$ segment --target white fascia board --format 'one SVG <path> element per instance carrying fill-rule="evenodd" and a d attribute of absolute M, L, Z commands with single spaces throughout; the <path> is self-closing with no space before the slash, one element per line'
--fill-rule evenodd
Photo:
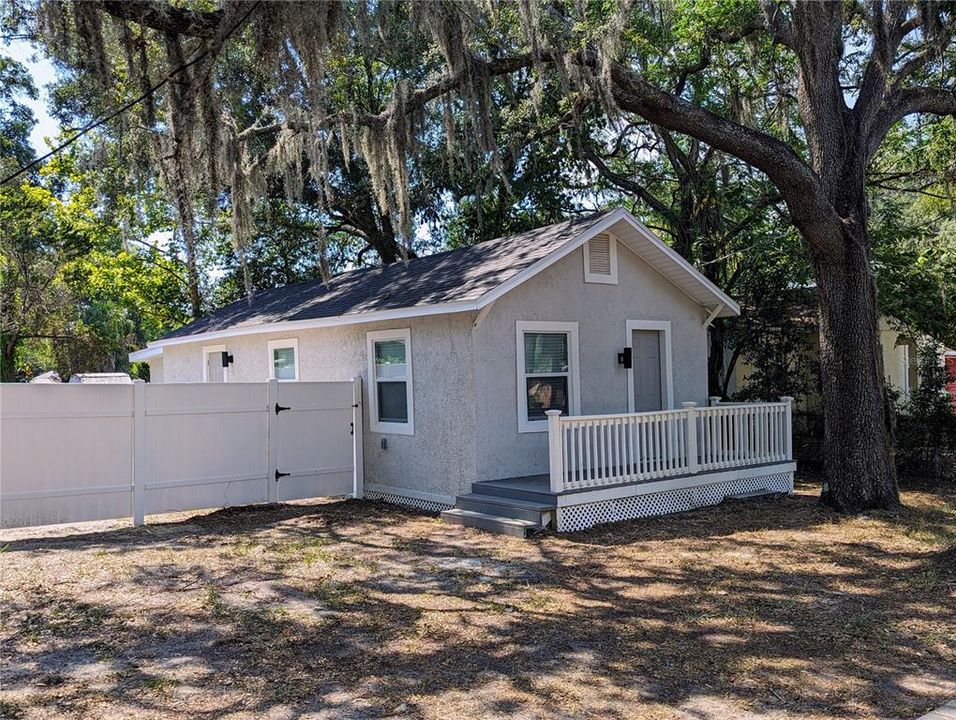
<path fill-rule="evenodd" d="M 740 315 L 740 306 L 718 287 L 695 268 L 682 256 L 664 242 L 654 233 L 630 213 L 624 210 L 624 218 L 673 261 L 695 279 L 707 290 L 712 293 L 719 303 L 725 307 L 735 315 Z"/>
<path fill-rule="evenodd" d="M 162 356 L 163 351 L 162 348 L 151 343 L 145 348 L 129 353 L 128 357 L 131 362 L 147 361 Z"/>
<path fill-rule="evenodd" d="M 433 315 L 475 311 L 479 309 L 475 301 L 465 301 L 370 312 L 296 321 L 287 321 L 229 328 L 228 329 L 154 341 L 147 349 L 256 334 L 293 332 L 310 329 L 342 326 L 392 320 L 398 320 Z"/>

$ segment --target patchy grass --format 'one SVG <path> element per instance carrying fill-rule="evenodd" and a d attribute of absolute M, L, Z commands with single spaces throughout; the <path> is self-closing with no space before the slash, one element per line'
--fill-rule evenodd
<path fill-rule="evenodd" d="M 795 497 L 754 499 L 678 515 L 523 541 L 445 525 L 432 516 L 366 502 L 297 504 L 170 516 L 139 530 L 101 522 L 95 532 L 58 528 L 2 532 L 0 718 L 208 718 L 218 720 L 258 717 L 567 718 L 913 718 L 956 695 L 956 489 L 915 489 L 904 492 L 904 510 L 844 518 L 819 507 L 805 486 Z"/>

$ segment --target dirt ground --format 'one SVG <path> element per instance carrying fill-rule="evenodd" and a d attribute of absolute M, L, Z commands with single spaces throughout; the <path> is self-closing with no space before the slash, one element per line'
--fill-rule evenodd
<path fill-rule="evenodd" d="M 164 516 L 137 530 L 119 523 L 2 532 L 2 579 L 0 718 L 456 718 L 914 718 L 956 695 L 956 490 L 907 490 L 900 513 L 843 518 L 818 507 L 808 486 L 794 496 L 737 501 L 695 512 L 524 541 L 446 525 L 433 516 L 368 502 L 313 503 Z"/>

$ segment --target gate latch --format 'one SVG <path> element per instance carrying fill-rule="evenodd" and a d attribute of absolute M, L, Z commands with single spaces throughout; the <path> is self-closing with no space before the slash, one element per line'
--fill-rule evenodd
<path fill-rule="evenodd" d="M 287 472 L 280 472 L 277 468 L 275 471 L 275 481 L 279 481 L 281 479 L 280 478 L 291 475 L 291 473 Z"/>
<path fill-rule="evenodd" d="M 275 405 L 275 414 L 277 415 L 283 411 L 291 409 L 290 407 L 286 406 L 282 406 L 277 403 Z"/>

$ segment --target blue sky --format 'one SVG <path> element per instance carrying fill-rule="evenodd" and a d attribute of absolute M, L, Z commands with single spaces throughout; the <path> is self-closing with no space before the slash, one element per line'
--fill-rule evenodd
<path fill-rule="evenodd" d="M 30 136 L 30 140 L 35 152 L 40 155 L 49 149 L 44 137 L 56 137 L 58 129 L 57 121 L 48 113 L 48 96 L 45 86 L 55 80 L 55 73 L 52 63 L 34 50 L 30 44 L 20 39 L 3 43 L 3 53 L 24 64 L 30 72 L 39 93 L 38 99 L 21 98 L 22 102 L 31 108 L 37 121 Z"/>

